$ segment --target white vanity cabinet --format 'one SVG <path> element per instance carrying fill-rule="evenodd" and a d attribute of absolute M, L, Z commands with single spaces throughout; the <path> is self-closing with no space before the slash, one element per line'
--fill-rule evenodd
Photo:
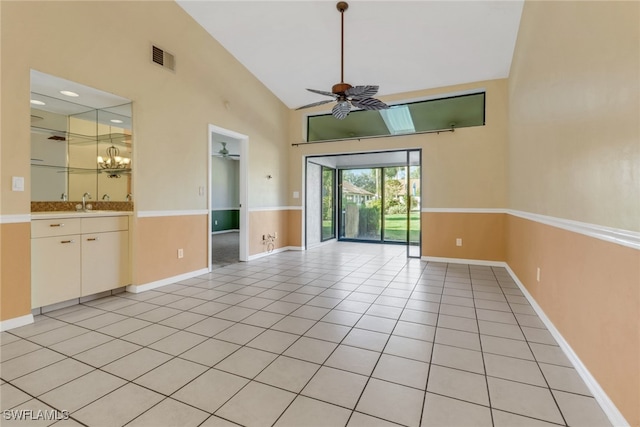
<path fill-rule="evenodd" d="M 79 297 L 81 289 L 81 218 L 63 218 L 59 219 L 31 221 L 31 274 L 32 290 L 31 294 L 32 308 L 40 307 Z"/>
<path fill-rule="evenodd" d="M 85 296 L 127 285 L 129 281 L 129 260 L 128 217 L 123 216 L 119 217 L 82 218 L 82 277 L 81 296 Z"/>
<path fill-rule="evenodd" d="M 32 219 L 31 225 L 32 237 L 31 273 L 32 293 L 32 309 L 113 289 L 130 284 L 129 239 L 129 215 L 113 216 L 98 216 L 92 212 L 85 215 L 81 214 L 70 214 L 74 217 L 60 217 L 44 219 Z"/>

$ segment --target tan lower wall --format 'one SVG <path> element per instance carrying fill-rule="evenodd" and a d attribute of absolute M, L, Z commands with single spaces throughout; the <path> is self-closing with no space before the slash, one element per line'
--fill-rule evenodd
<path fill-rule="evenodd" d="M 192 215 L 157 217 L 136 218 L 135 237 L 133 275 L 133 285 L 140 285 L 194 271 L 208 267 L 207 240 L 209 234 L 207 215 Z M 178 260 L 176 251 L 181 247 L 184 251 L 184 258 Z"/>
<path fill-rule="evenodd" d="M 509 215 L 506 220 L 507 262 L 577 355 L 632 426 L 640 426 L 640 334 L 638 326 L 640 317 L 640 251 L 532 221 Z M 536 270 L 539 266 L 541 270 L 540 282 L 536 282 Z"/>
<path fill-rule="evenodd" d="M 0 280 L 0 321 L 20 317 L 31 313 L 31 309 L 30 244 L 30 222 L 14 223 L 0 224 L 0 263 L 1 267 Z"/>
<path fill-rule="evenodd" d="M 249 212 L 249 255 L 251 256 L 266 252 L 266 246 L 262 242 L 262 236 L 277 233 L 277 238 L 275 242 L 275 249 L 291 246 L 298 247 L 302 245 L 301 230 L 302 210 L 294 210 L 282 209 L 277 210 L 253 211 Z"/>
<path fill-rule="evenodd" d="M 302 234 L 302 210 L 289 210 L 288 213 L 289 235 L 288 246 L 299 247 L 303 247 Z"/>
<path fill-rule="evenodd" d="M 421 216 L 422 248 L 422 256 L 495 261 L 505 261 L 506 257 L 505 224 L 505 213 L 462 213 L 440 212 L 423 212 Z M 462 238 L 462 246 L 456 246 L 456 238 Z"/>

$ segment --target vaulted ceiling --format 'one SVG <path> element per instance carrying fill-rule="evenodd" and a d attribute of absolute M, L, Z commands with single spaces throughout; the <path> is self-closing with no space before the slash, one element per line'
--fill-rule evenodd
<path fill-rule="evenodd" d="M 380 96 L 410 91 L 508 77 L 523 6 L 524 0 L 496 1 L 383 1 L 351 0 L 345 13 L 344 80 L 353 85 L 380 85 Z M 305 88 L 331 91 L 331 86 L 340 81 L 340 15 L 334 1 L 200 1 L 177 0 L 178 4 L 188 13 L 284 103 L 292 109 L 325 98 L 309 92 Z"/>

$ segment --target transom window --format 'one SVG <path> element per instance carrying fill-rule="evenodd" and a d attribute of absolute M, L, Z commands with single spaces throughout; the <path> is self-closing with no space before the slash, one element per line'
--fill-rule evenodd
<path fill-rule="evenodd" d="M 475 93 L 394 105 L 390 109 L 377 111 L 356 110 L 351 112 L 344 120 L 337 120 L 329 113 L 320 115 L 308 116 L 307 121 L 307 142 L 410 134 L 464 127 L 481 126 L 485 125 L 485 92 Z"/>

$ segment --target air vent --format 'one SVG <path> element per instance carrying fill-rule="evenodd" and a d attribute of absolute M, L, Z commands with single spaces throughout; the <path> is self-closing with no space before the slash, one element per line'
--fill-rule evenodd
<path fill-rule="evenodd" d="M 152 46 L 152 61 L 157 64 L 174 72 L 175 66 L 175 60 L 173 55 L 156 46 Z"/>

